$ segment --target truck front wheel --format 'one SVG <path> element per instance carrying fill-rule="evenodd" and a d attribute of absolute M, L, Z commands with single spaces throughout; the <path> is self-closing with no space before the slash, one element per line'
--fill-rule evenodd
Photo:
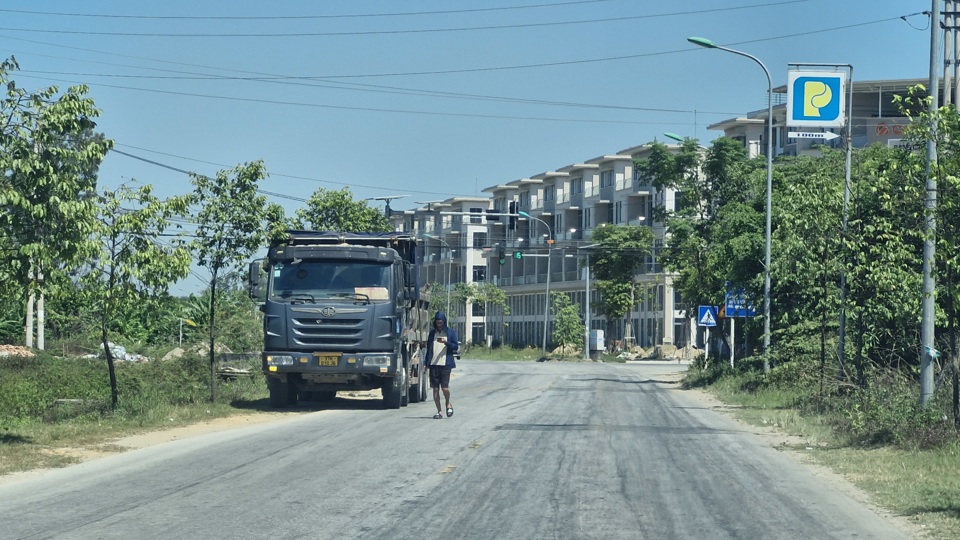
<path fill-rule="evenodd" d="M 382 389 L 384 407 L 388 409 L 399 409 L 403 404 L 404 399 L 407 395 L 409 384 L 409 379 L 406 369 L 402 368 L 391 378 L 386 380 Z"/>
<path fill-rule="evenodd" d="M 295 386 L 288 381 L 283 381 L 276 377 L 268 377 L 269 403 L 272 408 L 284 408 L 297 403 L 297 392 Z"/>

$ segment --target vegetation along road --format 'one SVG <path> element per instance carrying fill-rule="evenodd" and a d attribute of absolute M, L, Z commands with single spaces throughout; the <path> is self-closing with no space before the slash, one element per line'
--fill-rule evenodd
<path fill-rule="evenodd" d="M 378 401 L 337 399 L 331 406 L 284 419 L 155 445 L 0 485 L 0 518 L 4 538 L 261 538 L 472 539 L 537 538 L 777 539 L 908 538 L 902 530 L 765 442 L 753 432 L 712 409 L 676 384 L 683 366 L 666 363 L 631 364 L 495 362 L 463 360 L 452 383 L 455 416 L 435 421 L 432 402 L 383 411 Z"/>

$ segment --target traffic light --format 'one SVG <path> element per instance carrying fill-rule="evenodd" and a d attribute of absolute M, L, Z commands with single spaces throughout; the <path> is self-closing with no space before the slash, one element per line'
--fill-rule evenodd
<path fill-rule="evenodd" d="M 517 220 L 516 216 L 512 215 L 508 219 L 508 228 L 511 230 L 516 230 L 517 226 Z M 517 210 L 516 202 L 510 201 L 508 207 L 508 214 L 516 214 Z"/>
<path fill-rule="evenodd" d="M 518 250 L 514 252 L 513 256 L 514 258 L 519 260 L 523 258 L 523 252 Z"/>
<path fill-rule="evenodd" d="M 505 248 L 501 247 L 498 250 L 499 264 L 501 265 L 505 264 L 506 260 Z"/>
<path fill-rule="evenodd" d="M 495 208 L 493 209 L 486 209 L 486 222 L 500 222 L 500 215 L 489 215 L 492 214 L 499 214 L 500 210 Z"/>

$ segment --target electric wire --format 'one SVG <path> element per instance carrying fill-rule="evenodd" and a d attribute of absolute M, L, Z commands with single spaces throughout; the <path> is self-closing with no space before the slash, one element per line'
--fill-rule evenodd
<path fill-rule="evenodd" d="M 354 36 L 443 33 L 536 28 L 622 22 L 656 18 L 672 17 L 719 12 L 777 6 L 795 3 L 803 3 L 810 0 L 785 0 L 777 2 L 718 8 L 683 11 L 661 14 L 624 15 L 613 17 L 564 21 L 527 23 L 422 29 L 379 30 L 320 32 L 281 32 L 271 33 L 261 32 L 243 33 L 239 32 L 227 33 L 145 32 L 128 32 L 81 30 L 64 30 L 41 28 L 26 28 L 0 27 L 4 31 L 56 34 L 135 37 L 215 38 L 339 37 Z"/>
<path fill-rule="evenodd" d="M 574 0 L 574 1 L 540 4 L 465 9 L 429 11 L 359 14 L 319 15 L 269 16 L 179 16 L 98 14 L 67 12 L 52 12 L 6 9 L 0 9 L 0 12 L 35 15 L 75 17 L 157 20 L 300 20 L 323 19 L 362 18 L 412 16 L 455 14 L 559 7 L 564 7 L 572 5 L 610 2 L 615 0 Z"/>

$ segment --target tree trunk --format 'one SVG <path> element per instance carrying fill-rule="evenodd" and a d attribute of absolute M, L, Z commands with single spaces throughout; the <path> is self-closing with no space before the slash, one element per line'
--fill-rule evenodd
<path fill-rule="evenodd" d="M 108 344 L 108 324 L 113 305 L 112 301 L 113 297 L 116 278 L 116 272 L 115 263 L 111 263 L 109 270 L 107 284 L 101 317 L 101 340 L 108 366 L 108 370 L 111 390 L 111 406 L 114 411 L 118 406 L 119 398 L 118 385 L 116 376 L 115 363 L 111 350 Z M 115 260 L 116 256 L 116 238 L 111 238 L 111 261 Z"/>
<path fill-rule="evenodd" d="M 108 343 L 107 318 L 106 309 L 101 317 L 101 337 L 102 345 L 107 362 L 111 392 L 111 409 L 116 410 L 118 406 L 119 397 L 115 366 L 115 361 Z"/>
<path fill-rule="evenodd" d="M 217 270 L 213 270 L 210 290 L 209 319 L 209 355 L 210 377 L 211 403 L 216 402 L 217 394 L 216 366 L 215 357 L 215 314 L 216 298 Z"/>

